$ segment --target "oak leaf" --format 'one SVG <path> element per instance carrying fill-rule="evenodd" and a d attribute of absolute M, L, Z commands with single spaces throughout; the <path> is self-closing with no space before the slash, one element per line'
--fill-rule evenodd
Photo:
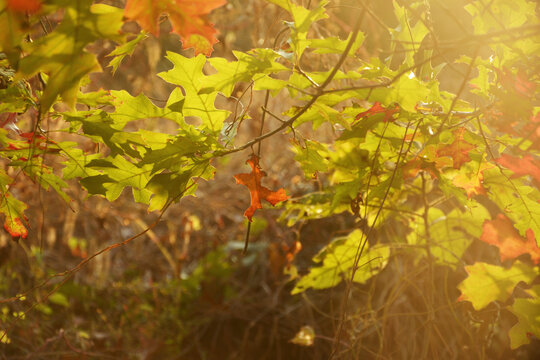
<path fill-rule="evenodd" d="M 499 247 L 501 262 L 509 259 L 513 259 L 523 254 L 529 254 L 533 262 L 537 265 L 540 261 L 540 249 L 537 245 L 533 231 L 529 228 L 526 232 L 526 239 L 524 239 L 514 227 L 510 220 L 504 214 L 498 214 L 495 220 L 486 220 L 483 225 L 483 231 L 480 240 L 492 245 Z"/>
<path fill-rule="evenodd" d="M 4 192 L 1 197 L 0 204 L 0 213 L 3 213 L 5 217 L 4 228 L 14 239 L 25 238 L 28 236 L 28 231 L 25 225 L 27 223 L 27 219 L 24 213 L 28 206 L 24 203 L 18 200 L 5 191 L 5 188 L 1 190 Z M 0 182 L 5 183 L 6 178 L 0 173 Z"/>
<path fill-rule="evenodd" d="M 501 69 L 495 68 L 502 86 L 507 89 L 515 91 L 518 94 L 525 97 L 530 97 L 535 92 L 536 86 L 534 82 L 528 81 L 528 77 L 524 70 L 519 68 L 515 76 L 508 68 L 504 67 Z"/>
<path fill-rule="evenodd" d="M 464 140 L 466 129 L 462 127 L 453 131 L 454 140 L 451 144 L 443 146 L 437 150 L 437 156 L 450 156 L 453 161 L 453 168 L 458 169 L 465 163 L 470 161 L 469 152 L 477 147 L 475 145 L 471 144 Z"/>
<path fill-rule="evenodd" d="M 209 57 L 212 52 L 212 46 L 218 42 L 216 36 L 218 32 L 206 19 L 206 15 L 216 8 L 223 6 L 227 0 L 159 0 L 155 1 L 149 0 L 128 0 L 126 4 L 124 15 L 128 19 L 137 21 L 143 29 L 157 36 L 159 33 L 159 18 L 161 14 L 167 13 L 171 22 L 173 28 L 173 32 L 179 35 L 184 48 L 194 47 L 195 55 L 202 53 Z"/>
<path fill-rule="evenodd" d="M 402 169 L 403 180 L 406 180 L 410 178 L 415 178 L 419 173 L 421 171 L 428 173 L 433 180 L 439 176 L 439 171 L 438 171 L 435 163 L 427 161 L 420 157 L 415 157 L 415 158 L 405 163 Z"/>
<path fill-rule="evenodd" d="M 28 233 L 28 232 L 22 221 L 23 220 L 19 217 L 11 217 L 13 218 L 6 217 L 6 219 L 4 223 L 4 228 L 14 239 L 21 238 L 25 239 L 27 237 Z"/>
<path fill-rule="evenodd" d="M 356 115 L 355 120 L 356 121 L 357 121 L 364 117 L 368 117 L 376 114 L 383 113 L 385 114 L 384 118 L 384 122 L 386 122 L 392 119 L 393 114 L 399 111 L 399 107 L 397 105 L 393 107 L 384 108 L 381 104 L 380 102 L 375 102 L 372 106 L 372 107 L 367 110 Z"/>
<path fill-rule="evenodd" d="M 256 210 L 262 208 L 261 200 L 265 200 L 271 204 L 274 205 L 289 198 L 286 194 L 284 189 L 282 188 L 276 191 L 273 191 L 261 185 L 261 179 L 267 174 L 259 168 L 259 158 L 254 154 L 246 161 L 252 169 L 251 173 L 242 173 L 234 175 L 237 183 L 247 186 L 249 190 L 251 199 L 250 207 L 246 210 L 244 214 L 249 220 L 251 222 L 254 214 Z"/>
<path fill-rule="evenodd" d="M 470 199 L 475 195 L 486 195 L 486 190 L 483 185 L 484 176 L 483 171 L 494 167 L 494 165 L 488 162 L 484 162 L 479 167 L 478 171 L 471 173 L 459 173 L 452 179 L 452 183 L 456 186 L 463 188 L 466 191 L 468 199 Z"/>
<path fill-rule="evenodd" d="M 521 176 L 529 175 L 535 180 L 537 184 L 540 184 L 540 161 L 535 159 L 531 155 L 527 155 L 522 158 L 517 157 L 505 154 L 503 154 L 500 158 L 496 159 L 497 163 L 514 172 L 514 174 L 510 177 L 514 178 L 523 177 Z"/>

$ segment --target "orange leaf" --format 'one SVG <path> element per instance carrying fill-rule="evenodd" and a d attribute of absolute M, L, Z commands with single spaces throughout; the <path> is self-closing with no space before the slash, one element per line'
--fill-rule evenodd
<path fill-rule="evenodd" d="M 515 76 L 510 70 L 505 67 L 501 70 L 496 68 L 495 69 L 498 74 L 501 83 L 503 87 L 509 90 L 514 90 L 518 94 L 525 97 L 530 97 L 534 92 L 536 88 L 535 83 L 527 80 L 527 74 L 520 68 Z"/>
<path fill-rule="evenodd" d="M 525 125 L 523 130 L 524 136 L 529 136 L 529 138 L 532 142 L 531 148 L 535 149 L 540 150 L 540 110 L 536 115 L 532 115 L 529 120 L 529 122 Z"/>
<path fill-rule="evenodd" d="M 251 204 L 244 214 L 249 220 L 251 222 L 254 214 L 256 210 L 262 208 L 261 200 L 265 200 L 273 205 L 286 200 L 289 198 L 286 194 L 284 189 L 282 188 L 276 191 L 273 191 L 261 185 L 261 181 L 262 177 L 266 176 L 266 173 L 259 168 L 259 158 L 254 154 L 246 161 L 252 169 L 251 173 L 243 173 L 234 175 L 237 183 L 247 186 L 249 190 L 251 199 Z"/>
<path fill-rule="evenodd" d="M 4 224 L 4 229 L 14 238 L 26 238 L 28 234 L 28 231 L 23 223 L 21 219 L 21 217 L 9 217 L 7 215 Z"/>
<path fill-rule="evenodd" d="M 533 231 L 529 228 L 526 232 L 527 239 L 523 239 L 510 221 L 504 214 L 498 214 L 496 219 L 492 220 L 486 220 L 483 225 L 483 231 L 480 240 L 492 245 L 499 247 L 501 261 L 505 261 L 507 259 L 513 259 L 523 254 L 529 254 L 533 262 L 537 265 L 540 261 L 540 249 L 537 245 Z"/>
<path fill-rule="evenodd" d="M 173 28 L 173 32 L 179 35 L 184 48 L 194 47 L 195 55 L 202 53 L 209 57 L 213 49 L 212 46 L 218 42 L 216 36 L 218 32 L 214 28 L 212 24 L 207 21 L 206 16 L 214 9 L 224 5 L 227 0 L 128 0 L 126 6 L 124 14 L 126 18 L 137 21 L 142 28 L 157 36 L 159 33 L 159 16 L 164 13 L 168 14 Z"/>
<path fill-rule="evenodd" d="M 41 8 L 41 0 L 8 0 L 7 3 L 7 8 L 11 10 L 11 11 L 20 12 L 26 12 L 33 13 L 39 11 Z"/>
<path fill-rule="evenodd" d="M 527 155 L 522 158 L 511 156 L 504 153 L 496 162 L 501 165 L 514 172 L 511 178 L 515 178 L 527 175 L 529 175 L 540 185 L 540 161 L 535 159 L 531 155 Z"/>
<path fill-rule="evenodd" d="M 415 178 L 421 170 L 422 171 L 429 173 L 432 179 L 437 178 L 439 173 L 435 165 L 435 163 L 426 161 L 420 157 L 416 157 L 406 163 L 405 163 L 402 169 L 403 179 L 406 180 L 410 178 Z"/>
<path fill-rule="evenodd" d="M 397 112 L 399 111 L 399 107 L 397 105 L 392 108 L 384 108 L 381 104 L 380 102 L 375 102 L 371 108 L 366 111 L 360 113 L 356 115 L 355 120 L 356 121 L 364 117 L 368 117 L 379 113 L 383 113 L 385 114 L 384 121 L 386 122 L 392 119 L 392 115 Z"/>
<path fill-rule="evenodd" d="M 471 174 L 459 173 L 451 180 L 454 185 L 465 189 L 468 198 L 471 199 L 475 195 L 481 194 L 485 195 L 486 191 L 483 185 L 483 171 L 494 167 L 494 165 L 487 162 L 483 162 L 480 166 L 479 170 L 476 172 Z"/>
<path fill-rule="evenodd" d="M 446 145 L 437 150 L 437 156 L 448 156 L 452 157 L 453 161 L 453 168 L 458 169 L 465 163 L 471 160 L 468 153 L 472 150 L 476 148 L 476 145 L 471 144 L 464 140 L 464 135 L 467 130 L 463 127 L 453 130 L 454 140 L 450 145 Z"/>

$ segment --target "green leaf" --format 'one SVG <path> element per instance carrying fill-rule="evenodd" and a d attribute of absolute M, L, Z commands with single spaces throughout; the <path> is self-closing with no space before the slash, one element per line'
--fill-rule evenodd
<path fill-rule="evenodd" d="M 194 116 L 202 120 L 201 130 L 205 129 L 210 132 L 217 135 L 222 129 L 224 120 L 227 118 L 229 112 L 224 110 L 216 109 L 214 105 L 217 91 L 202 92 L 203 83 L 205 86 L 208 78 L 203 74 L 202 69 L 207 59 L 201 54 L 193 58 L 187 58 L 181 55 L 167 51 L 167 59 L 173 63 L 174 68 L 168 71 L 158 74 L 161 78 L 170 83 L 182 86 L 185 93 L 185 102 L 183 108 L 183 116 Z"/>
<path fill-rule="evenodd" d="M 151 165 L 134 164 L 119 155 L 105 159 L 96 159 L 87 164 L 85 167 L 100 171 L 100 175 L 93 176 L 85 178 L 81 182 L 91 194 L 102 194 L 110 201 L 116 200 L 120 195 L 125 187 L 131 187 L 136 201 L 148 203 L 150 196 L 150 192 L 145 188 L 150 178 Z"/>
<path fill-rule="evenodd" d="M 110 91 L 104 90 L 94 91 L 85 93 L 79 92 L 77 98 L 77 103 L 83 104 L 91 107 L 95 107 L 105 105 L 113 105 L 114 98 L 111 96 Z"/>
<path fill-rule="evenodd" d="M 81 149 L 74 147 L 75 143 L 71 143 L 73 146 L 63 146 L 63 152 L 65 153 L 67 160 L 63 162 L 64 166 L 62 171 L 62 175 L 65 180 L 67 180 L 79 177 L 82 178 L 98 175 L 99 171 L 88 168 L 87 166 L 91 161 L 100 157 L 100 154 L 87 154 Z"/>
<path fill-rule="evenodd" d="M 293 148 L 294 152 L 296 153 L 295 160 L 299 162 L 305 174 L 306 178 L 311 178 L 316 177 L 316 172 L 326 172 L 328 169 L 328 160 L 324 158 L 321 154 L 326 154 L 327 150 L 324 145 L 315 141 L 310 140 L 306 140 L 304 148 L 296 144 Z"/>
<path fill-rule="evenodd" d="M 518 322 L 509 330 L 510 344 L 512 349 L 515 349 L 523 345 L 530 343 L 531 336 L 535 336 L 536 338 L 540 338 L 540 285 L 537 285 L 526 291 L 532 298 L 517 298 L 509 309 L 517 318 Z"/>
<path fill-rule="evenodd" d="M 319 1 L 317 5 L 311 11 L 301 6 L 293 4 L 291 0 L 268 0 L 271 2 L 283 8 L 291 14 L 293 21 L 292 23 L 287 23 L 291 30 L 291 46 L 296 56 L 296 60 L 298 61 L 305 49 L 309 46 L 310 42 L 307 38 L 307 33 L 313 23 L 317 21 L 328 17 L 324 7 L 328 4 L 327 0 Z"/>
<path fill-rule="evenodd" d="M 309 47 L 313 49 L 315 54 L 341 54 L 345 51 L 347 43 L 349 42 L 352 35 L 351 32 L 346 40 L 342 40 L 336 37 L 330 37 L 322 39 L 313 39 L 309 40 Z M 365 37 L 363 33 L 359 33 L 356 38 L 348 54 L 350 56 L 355 56 L 356 52 L 361 46 L 363 42 Z"/>
<path fill-rule="evenodd" d="M 390 105 L 393 103 L 398 103 L 401 108 L 412 113 L 416 112 L 416 106 L 420 101 L 425 101 L 430 91 L 425 84 L 416 79 L 413 75 L 408 76 L 404 75 L 399 78 L 400 79 L 390 86 L 391 91 L 387 92 L 386 98 L 381 102 L 386 105 Z"/>
<path fill-rule="evenodd" d="M 128 122 L 143 119 L 159 119 L 161 118 L 171 120 L 181 126 L 185 126 L 182 114 L 177 107 L 174 111 L 168 107 L 161 108 L 153 104 L 144 94 L 140 94 L 135 97 L 131 96 L 127 91 L 123 90 L 119 91 L 112 91 L 110 92 L 114 99 L 115 111 L 109 114 L 116 124 L 120 125 L 119 129 L 122 129 Z"/>
<path fill-rule="evenodd" d="M 166 169 L 173 171 L 177 170 L 188 162 L 190 158 L 193 158 L 210 149 L 210 145 L 206 143 L 206 138 L 197 134 L 182 133 L 182 134 L 173 139 L 168 140 L 163 146 L 155 149 L 149 149 L 147 153 L 144 156 L 141 164 L 147 164 L 152 167 L 152 173 Z"/>
<path fill-rule="evenodd" d="M 538 242 L 540 242 L 540 211 L 540 191 L 530 186 L 522 185 L 521 179 L 512 179 L 502 174 L 498 168 L 484 170 L 484 184 L 490 191 L 490 198 L 497 203 L 497 204 L 512 221 L 522 236 L 526 236 L 526 232 L 529 228 L 533 230 Z"/>
<path fill-rule="evenodd" d="M 295 287 L 292 291 L 293 295 L 304 291 L 309 288 L 318 289 L 325 289 L 338 285 L 345 277 L 350 278 L 357 250 L 361 245 L 361 241 L 365 241 L 365 238 L 360 230 L 355 230 L 346 237 L 334 239 L 331 243 L 320 251 L 313 259 L 315 263 L 322 263 L 321 266 L 311 268 L 308 274 L 302 277 L 297 283 Z M 364 283 L 383 269 L 387 264 L 390 251 L 388 245 L 377 245 L 371 248 L 366 245 L 363 253 L 358 263 L 358 268 L 354 277 L 354 281 L 360 283 Z"/>
<path fill-rule="evenodd" d="M 536 5 L 533 1 L 519 0 L 495 0 L 490 2 L 489 7 L 489 15 L 484 15 L 486 5 L 481 1 L 474 1 L 464 7 L 472 16 L 472 22 L 476 33 L 484 33 L 496 30 L 506 30 L 510 28 L 518 27 L 529 21 L 537 20 L 536 14 Z"/>
<path fill-rule="evenodd" d="M 431 253 L 439 263 L 456 268 L 457 265 L 461 263 L 461 259 L 466 250 L 475 238 L 480 237 L 484 221 L 491 218 L 489 212 L 483 206 L 476 204 L 471 204 L 465 210 L 458 208 L 454 209 L 447 214 L 436 208 L 431 208 L 429 212 L 429 231 L 430 235 Z M 426 235 L 424 222 L 422 218 L 416 217 L 410 224 L 411 232 L 407 237 L 408 244 L 415 245 L 425 246 L 426 242 Z"/>
<path fill-rule="evenodd" d="M 48 301 L 54 304 L 64 307 L 69 307 L 69 302 L 65 295 L 59 292 L 55 292 L 48 297 Z"/>
<path fill-rule="evenodd" d="M 68 204 L 71 200 L 70 198 L 64 190 L 68 188 L 68 184 L 60 177 L 53 173 L 53 169 L 43 164 L 43 157 L 33 157 L 30 161 L 26 160 L 24 161 L 20 160 L 12 161 L 10 165 L 13 166 L 22 168 L 25 173 L 33 180 L 38 183 L 47 191 L 51 188 Z"/>
<path fill-rule="evenodd" d="M 23 81 L 21 81 L 14 83 L 10 84 L 6 89 L 0 89 L 0 99 L 3 99 L 0 103 L 0 113 L 7 112 L 11 112 L 24 113 L 29 106 L 34 106 L 35 102 L 32 96 L 31 91 L 27 83 Z"/>
<path fill-rule="evenodd" d="M 411 23 L 412 15 L 404 6 L 400 6 L 396 0 L 393 0 L 394 11 L 399 23 L 398 27 L 390 31 L 394 42 L 394 50 L 398 44 L 402 46 L 402 48 L 406 49 L 405 54 L 405 64 L 409 66 L 414 65 L 414 59 L 415 51 L 411 51 L 419 48 L 424 38 L 429 32 L 423 21 L 417 20 L 415 24 Z"/>
<path fill-rule="evenodd" d="M 140 152 L 131 145 L 144 145 L 144 142 L 139 134 L 126 132 L 120 130 L 126 125 L 122 121 L 118 122 L 114 121 L 109 114 L 103 111 L 97 111 L 87 115 L 83 113 L 77 113 L 73 114 L 67 113 L 63 114 L 64 119 L 73 124 L 78 123 L 82 124 L 82 129 L 85 135 L 96 142 L 101 142 L 107 145 L 111 151 L 111 155 L 126 154 L 135 157 L 141 157 Z M 121 118 L 123 121 L 125 118 Z"/>
<path fill-rule="evenodd" d="M 256 49 L 245 53 L 232 51 L 237 60 L 229 62 L 223 58 L 211 58 L 207 61 L 217 70 L 217 73 L 207 77 L 205 81 L 205 88 L 209 88 L 215 91 L 220 91 L 227 97 L 231 96 L 234 86 L 239 82 L 243 81 L 248 82 L 252 80 L 255 81 L 265 78 L 267 74 L 277 73 L 288 69 L 275 61 L 280 55 L 271 49 Z"/>
<path fill-rule="evenodd" d="M 118 68 L 124 58 L 128 55 L 132 55 L 135 49 L 139 42 L 147 38 L 147 33 L 143 31 L 133 39 L 117 47 L 110 53 L 106 56 L 113 56 L 113 59 L 109 62 L 108 66 L 112 68 L 112 73 L 114 74 Z"/>
<path fill-rule="evenodd" d="M 470 301 L 476 311 L 484 308 L 493 301 L 506 301 L 513 291 L 516 285 L 522 281 L 528 284 L 539 275 L 539 271 L 537 267 L 531 267 L 517 260 L 511 268 L 507 269 L 499 266 L 481 262 L 476 263 L 465 268 L 469 276 L 457 286 L 462 293 L 460 300 Z"/>
<path fill-rule="evenodd" d="M 39 72 L 43 72 L 49 75 L 47 84 L 40 99 L 40 106 L 42 113 L 46 113 L 60 95 L 73 109 L 82 79 L 91 72 L 101 70 L 95 55 L 83 50 L 87 45 L 103 38 L 119 41 L 124 40 L 119 31 L 122 25 L 122 9 L 102 4 L 92 4 L 92 0 L 73 1 L 65 10 L 62 22 L 54 31 L 32 43 L 25 43 L 24 50 L 29 54 L 20 61 L 19 68 L 15 80 L 32 77 Z"/>
<path fill-rule="evenodd" d="M 153 176 L 148 183 L 147 188 L 152 194 L 150 202 L 149 211 L 160 210 L 171 200 L 177 201 L 186 196 L 193 194 L 197 187 L 193 179 L 196 177 L 208 180 L 213 177 L 215 169 L 207 162 L 202 162 L 189 168 L 186 168 L 175 173 L 167 172 L 160 173 Z"/>

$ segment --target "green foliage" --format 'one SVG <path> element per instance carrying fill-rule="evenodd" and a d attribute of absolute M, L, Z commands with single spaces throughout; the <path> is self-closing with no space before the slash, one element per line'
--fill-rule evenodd
<path fill-rule="evenodd" d="M 526 292 L 532 298 L 517 298 L 509 310 L 518 318 L 518 322 L 514 326 L 509 333 L 511 345 L 513 349 L 517 348 L 530 342 L 531 334 L 539 338 L 540 332 L 540 319 L 538 314 L 540 314 L 540 287 L 536 285 Z"/>
<path fill-rule="evenodd" d="M 477 311 L 485 307 L 491 302 L 497 300 L 503 302 L 511 295 L 516 285 L 520 282 L 530 283 L 538 274 L 538 269 L 526 265 L 516 261 L 510 269 L 506 269 L 499 266 L 478 262 L 465 268 L 469 276 L 460 284 L 459 288 L 462 292 L 461 300 L 466 300 L 471 302 Z"/>
<path fill-rule="evenodd" d="M 303 276 L 296 284 L 291 293 L 296 294 L 302 292 L 309 288 L 318 289 L 326 289 L 338 285 L 343 279 L 351 278 L 356 282 L 360 283 L 364 283 L 382 270 L 386 266 L 390 252 L 389 246 L 383 245 L 378 245 L 372 248 L 365 247 L 365 253 L 359 258 L 359 262 L 355 264 L 357 250 L 365 238 L 361 231 L 355 230 L 346 237 L 332 240 L 329 245 L 319 252 L 312 260 L 316 263 L 320 263 L 320 266 L 312 267 L 307 275 Z M 352 273 L 355 266 L 357 266 L 353 278 Z"/>

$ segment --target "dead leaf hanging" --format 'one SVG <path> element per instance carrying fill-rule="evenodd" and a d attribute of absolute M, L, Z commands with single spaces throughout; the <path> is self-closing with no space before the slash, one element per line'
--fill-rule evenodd
<path fill-rule="evenodd" d="M 249 190 L 251 199 L 250 207 L 246 210 L 244 214 L 249 220 L 251 222 L 254 214 L 256 210 L 262 208 L 261 200 L 265 200 L 271 204 L 274 205 L 289 198 L 286 194 L 284 189 L 282 188 L 276 191 L 273 191 L 261 185 L 261 179 L 267 174 L 259 168 L 259 158 L 253 153 L 247 163 L 252 169 L 251 173 L 242 173 L 234 175 L 237 183 L 247 186 Z"/>

